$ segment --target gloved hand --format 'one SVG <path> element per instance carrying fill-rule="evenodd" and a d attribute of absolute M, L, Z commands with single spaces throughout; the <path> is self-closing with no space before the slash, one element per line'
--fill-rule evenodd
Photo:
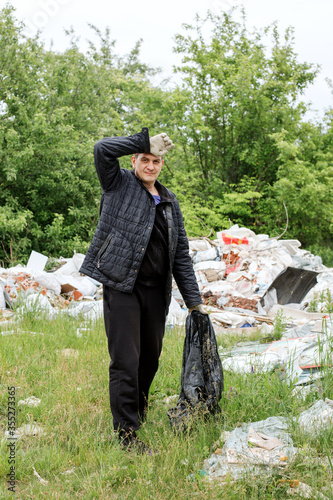
<path fill-rule="evenodd" d="M 197 310 L 198 311 L 202 314 L 203 314 L 207 315 L 208 313 L 206 311 L 204 306 L 202 305 L 204 304 L 199 304 L 190 308 L 189 309 L 189 313 L 193 311 L 193 310 Z"/>
<path fill-rule="evenodd" d="M 164 155 L 170 150 L 174 147 L 174 145 L 171 140 L 166 133 L 162 133 L 157 135 L 150 138 L 150 153 L 155 156 L 162 156 Z"/>

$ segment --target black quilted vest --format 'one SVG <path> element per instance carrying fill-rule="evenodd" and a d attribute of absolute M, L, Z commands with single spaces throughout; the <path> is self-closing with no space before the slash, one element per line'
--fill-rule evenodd
<path fill-rule="evenodd" d="M 80 272 L 89 276 L 106 285 L 123 292 L 132 292 L 149 239 L 154 223 L 156 209 L 153 197 L 132 171 L 119 168 L 117 157 L 135 152 L 146 152 L 148 129 L 143 129 L 142 133 L 126 138 L 109 138 L 98 142 L 95 146 L 95 164 L 103 189 L 99 222 L 93 239 L 81 268 Z M 167 219 L 168 233 L 169 270 L 165 293 L 167 308 L 171 299 L 172 273 L 188 308 L 201 302 L 201 297 L 194 273 L 188 249 L 188 243 L 178 202 L 172 192 L 156 181 L 156 187 L 167 200 L 165 211 Z M 137 145 L 140 139 L 142 144 Z"/>

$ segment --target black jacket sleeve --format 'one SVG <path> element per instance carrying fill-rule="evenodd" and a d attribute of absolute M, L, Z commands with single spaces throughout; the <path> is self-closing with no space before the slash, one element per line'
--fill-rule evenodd
<path fill-rule="evenodd" d="M 94 152 L 95 166 L 102 189 L 105 191 L 117 188 L 121 178 L 121 175 L 118 158 L 122 156 L 138 153 L 150 153 L 150 147 L 148 128 L 142 128 L 142 132 L 126 137 L 111 137 L 102 139 L 97 142 L 94 147 Z"/>
<path fill-rule="evenodd" d="M 187 307 L 189 308 L 202 303 L 202 299 L 195 275 L 192 262 L 189 253 L 189 246 L 181 212 L 181 211 L 177 201 L 177 212 L 179 228 L 177 245 L 172 273 Z"/>

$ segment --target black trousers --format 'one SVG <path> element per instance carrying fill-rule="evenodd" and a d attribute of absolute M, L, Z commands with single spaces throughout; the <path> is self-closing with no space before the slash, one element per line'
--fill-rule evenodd
<path fill-rule="evenodd" d="M 165 297 L 165 288 L 161 286 L 149 287 L 137 282 L 132 293 L 123 293 L 106 286 L 103 293 L 104 305 L 104 318 L 106 333 L 108 340 L 108 348 L 111 359 L 109 370 L 109 385 L 110 405 L 113 418 L 114 429 L 129 432 L 138 430 L 140 426 L 140 420 L 144 419 L 147 408 L 149 389 L 158 368 L 158 362 L 161 351 L 165 327 L 166 312 Z"/>

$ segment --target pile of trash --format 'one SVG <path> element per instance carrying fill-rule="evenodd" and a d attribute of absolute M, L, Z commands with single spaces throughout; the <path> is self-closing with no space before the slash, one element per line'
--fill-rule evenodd
<path fill-rule="evenodd" d="M 288 305 L 288 309 L 306 310 L 313 299 L 315 293 L 333 287 L 333 270 L 326 268 L 320 258 L 301 248 L 301 243 L 297 240 L 280 240 L 263 235 L 257 235 L 251 230 L 235 225 L 227 231 L 217 232 L 217 240 L 211 241 L 207 239 L 193 240 L 189 242 L 192 261 L 204 303 L 208 306 L 212 322 L 225 328 L 252 327 L 271 323 L 277 311 L 276 305 L 283 309 Z M 174 296 L 180 301 L 179 294 L 176 290 Z"/>
<path fill-rule="evenodd" d="M 5 269 L 0 267 L 0 322 L 6 322 L 16 316 L 20 317 L 24 312 L 46 313 L 50 318 L 62 312 L 76 318 L 80 313 L 87 319 L 95 319 L 102 315 L 102 285 L 96 281 L 81 274 L 78 271 L 86 255 L 77 253 L 70 259 L 59 258 L 56 271 L 48 272 L 44 271 L 48 257 L 33 251 L 26 266 L 19 265 Z"/>
<path fill-rule="evenodd" d="M 210 314 L 210 319 L 219 332 L 227 328 L 263 328 L 268 334 L 273 328 L 272 323 L 277 312 L 282 308 L 287 316 L 292 318 L 296 327 L 315 319 L 321 319 L 326 315 L 309 316 L 308 309 L 313 300 L 315 293 L 329 289 L 333 291 L 333 269 L 329 269 L 324 266 L 320 257 L 300 248 L 301 244 L 296 240 L 280 240 L 263 235 L 258 235 L 246 228 L 240 228 L 236 225 L 227 230 L 216 233 L 217 238 L 212 241 L 207 238 L 191 239 L 189 243 L 191 257 L 203 300 Z M 6 321 L 11 318 L 13 308 L 19 314 L 27 310 L 41 310 L 52 316 L 64 312 L 74 317 L 81 315 L 87 318 L 98 318 L 102 313 L 102 285 L 93 279 L 82 275 L 78 272 L 85 256 L 79 253 L 68 259 L 59 258 L 58 268 L 49 273 L 44 271 L 48 257 L 33 251 L 26 266 L 20 265 L 6 269 L 0 267 L 0 321 Z M 178 288 L 174 282 L 172 300 L 167 321 L 167 325 L 185 325 L 187 311 Z"/>

